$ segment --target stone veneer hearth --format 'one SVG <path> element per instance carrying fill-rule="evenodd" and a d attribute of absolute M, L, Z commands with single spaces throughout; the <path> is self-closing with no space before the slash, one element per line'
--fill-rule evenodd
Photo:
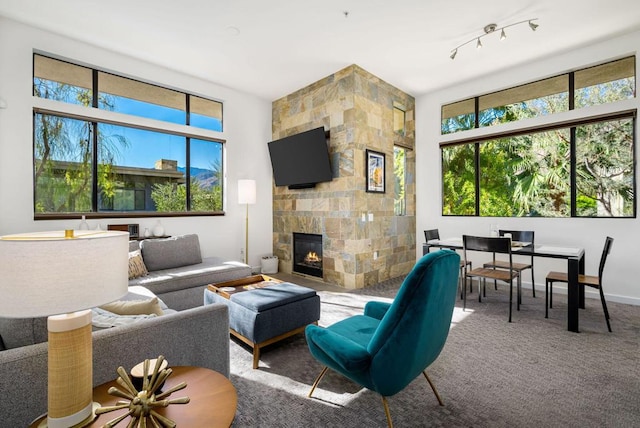
<path fill-rule="evenodd" d="M 311 189 L 292 190 L 285 187 L 273 187 L 274 252 L 279 258 L 281 272 L 292 273 L 293 232 L 319 234 L 323 237 L 323 280 L 350 289 L 359 288 L 408 273 L 415 263 L 415 156 L 413 151 L 415 140 L 414 99 L 354 64 L 338 72 L 274 102 L 272 106 L 272 135 L 274 140 L 321 126 L 330 132 L 329 145 L 334 178 L 332 182 L 320 183 Z M 407 147 L 406 166 L 406 216 L 394 216 L 393 145 Z M 386 193 L 368 193 L 365 189 L 365 149 L 383 152 L 386 156 Z M 395 133 L 393 127 L 393 106 L 399 107 L 406 112 L 405 135 Z"/>

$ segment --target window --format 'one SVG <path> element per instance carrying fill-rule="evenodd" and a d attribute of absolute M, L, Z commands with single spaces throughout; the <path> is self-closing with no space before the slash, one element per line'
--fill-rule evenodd
<path fill-rule="evenodd" d="M 475 183 L 476 179 L 475 156 L 475 147 L 472 143 L 463 145 L 447 146 L 442 148 L 443 215 L 475 215 L 476 209 L 476 200 Z"/>
<path fill-rule="evenodd" d="M 442 164 L 442 215 L 574 217 L 636 217 L 635 186 L 635 147 L 636 111 L 621 111 L 547 124 L 541 129 L 523 127 L 495 133 L 489 138 L 451 141 L 441 144 Z M 442 107 L 442 132 L 448 133 L 471 129 L 470 123 L 479 118 L 473 127 L 490 126 L 496 123 L 513 121 L 632 98 L 635 94 L 635 57 L 630 57 L 560 76 L 447 105 Z"/>
<path fill-rule="evenodd" d="M 607 120 L 586 124 L 472 143 L 442 147 L 443 215 L 471 215 L 504 217 L 521 216 L 564 217 L 635 217 L 635 198 L 634 139 L 635 119 L 630 112 L 624 118 Z"/>
<path fill-rule="evenodd" d="M 394 215 L 399 216 L 406 215 L 406 149 L 398 146 L 394 146 Z"/>
<path fill-rule="evenodd" d="M 223 141 L 211 138 L 198 129 L 222 131 L 222 103 L 53 59 L 35 54 L 34 59 L 34 96 L 125 114 L 96 120 L 96 114 L 34 109 L 34 197 L 36 218 L 51 218 L 50 214 L 91 213 L 145 214 L 156 213 L 170 214 L 191 212 L 218 213 L 222 212 L 223 174 Z M 187 125 L 194 130 L 184 133 L 176 130 L 171 124 Z M 159 124 L 151 126 L 139 120 L 136 116 L 155 119 Z"/>
<path fill-rule="evenodd" d="M 622 59 L 530 83 L 442 106 L 441 119 L 441 134 L 448 134 L 476 128 L 484 127 L 562 112 L 594 105 L 610 103 L 635 97 L 635 56 Z"/>
<path fill-rule="evenodd" d="M 394 103 L 393 112 L 393 116 L 394 132 L 399 135 L 404 136 L 406 131 L 406 112 L 404 108 Z"/>

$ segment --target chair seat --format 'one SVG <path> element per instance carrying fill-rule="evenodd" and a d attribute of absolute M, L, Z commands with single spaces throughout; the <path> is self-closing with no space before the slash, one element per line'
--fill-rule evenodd
<path fill-rule="evenodd" d="M 600 288 L 600 284 L 598 276 L 586 275 L 580 274 L 578 277 L 578 283 L 584 285 L 589 286 L 595 288 Z M 546 280 L 548 282 L 563 282 L 568 283 L 568 277 L 567 273 L 554 271 L 548 273 Z"/>
<path fill-rule="evenodd" d="M 496 260 L 495 262 L 484 263 L 483 267 L 490 268 L 494 267 L 499 268 L 509 269 L 509 262 L 507 261 Z M 513 270 L 520 271 L 529 269 L 533 268 L 531 264 L 522 263 L 518 263 L 514 262 L 512 265 Z"/>
<path fill-rule="evenodd" d="M 504 281 L 508 282 L 515 278 L 517 278 L 519 274 L 514 270 L 512 274 L 509 270 L 500 270 L 484 268 L 477 268 L 467 272 L 466 276 L 471 277 L 480 277 L 498 280 Z"/>

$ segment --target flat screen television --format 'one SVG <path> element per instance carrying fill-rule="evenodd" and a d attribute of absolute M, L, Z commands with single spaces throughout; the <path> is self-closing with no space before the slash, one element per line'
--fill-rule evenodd
<path fill-rule="evenodd" d="M 274 178 L 276 186 L 287 186 L 292 189 L 310 188 L 321 182 L 331 181 L 333 177 L 331 167 L 327 139 L 324 128 L 320 127 L 274 141 L 268 143 Z"/>

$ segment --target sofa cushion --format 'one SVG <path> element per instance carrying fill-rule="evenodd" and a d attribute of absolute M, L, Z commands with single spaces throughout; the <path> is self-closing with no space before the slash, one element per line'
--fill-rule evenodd
<path fill-rule="evenodd" d="M 229 261 L 225 259 L 217 257 L 203 258 L 202 263 L 170 269 L 165 269 L 157 271 L 150 270 L 149 275 L 135 279 L 129 280 L 129 284 L 130 288 L 137 285 L 147 288 L 157 295 L 183 290 L 191 288 L 204 286 L 208 284 L 222 282 L 245 277 L 251 275 L 251 267 L 243 263 L 235 261 Z M 171 303 L 172 308 L 177 308 Z M 198 298 L 202 298 L 201 292 Z"/>
<path fill-rule="evenodd" d="M 38 318 L 0 318 L 0 335 L 5 348 L 10 349 L 48 341 L 47 317 L 40 317 Z"/>
<path fill-rule="evenodd" d="M 132 240 L 130 241 L 129 242 L 129 252 L 132 252 L 140 249 L 140 241 L 136 240 Z"/>
<path fill-rule="evenodd" d="M 144 262 L 142 258 L 141 250 L 136 250 L 129 253 L 128 262 L 128 279 L 132 279 L 147 275 L 148 271 Z"/>
<path fill-rule="evenodd" d="M 163 310 L 160 305 L 158 297 L 154 297 L 146 300 L 119 300 L 100 306 L 101 309 L 120 315 L 133 315 L 148 314 L 163 315 Z"/>
<path fill-rule="evenodd" d="M 286 305 L 293 302 L 315 296 L 316 294 L 315 290 L 290 283 L 285 282 L 271 286 L 232 294 L 230 300 L 258 313 L 276 307 Z"/>
<path fill-rule="evenodd" d="M 202 259 L 198 236 L 195 234 L 184 235 L 161 239 L 146 239 L 141 242 L 142 256 L 146 266 L 149 271 L 155 271 L 179 267 L 201 263 Z"/>

